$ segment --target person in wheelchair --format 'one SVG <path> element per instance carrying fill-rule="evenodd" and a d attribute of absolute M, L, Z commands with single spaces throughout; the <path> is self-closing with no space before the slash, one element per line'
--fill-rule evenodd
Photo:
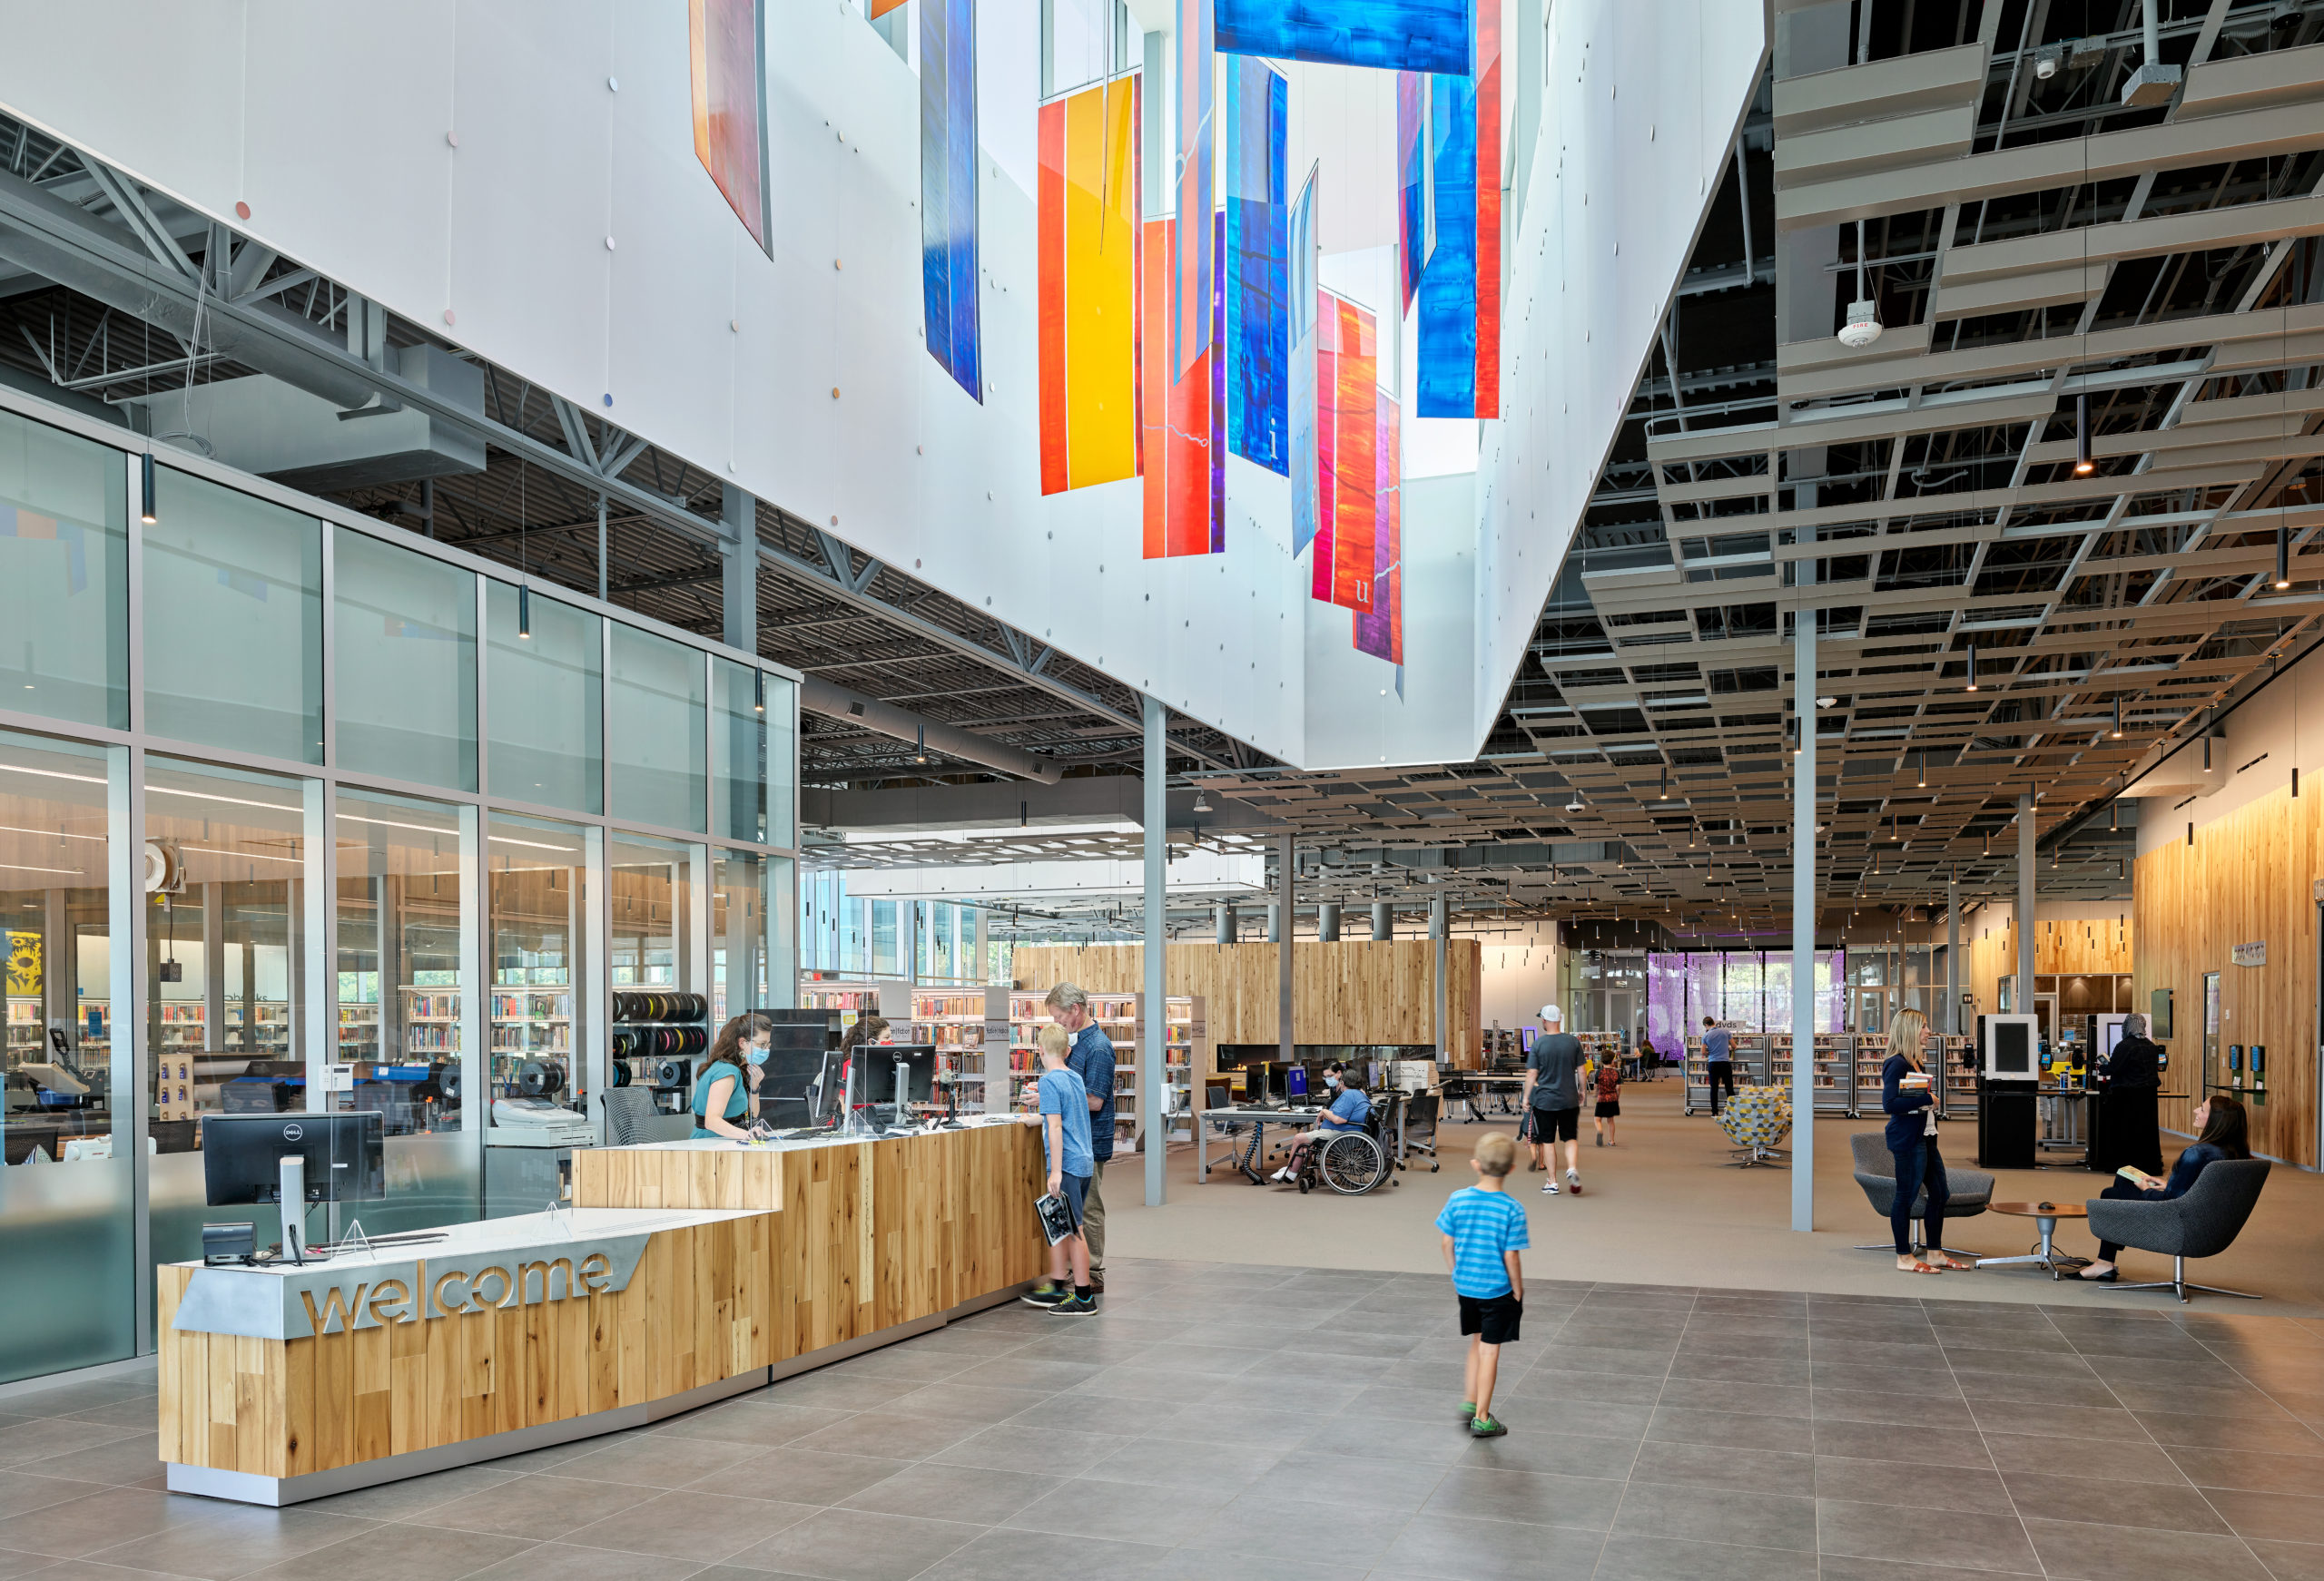
<path fill-rule="evenodd" d="M 1296 1135 L 1289 1161 L 1271 1177 L 1281 1183 L 1295 1181 L 1307 1164 L 1310 1152 L 1320 1144 L 1343 1132 L 1364 1130 L 1370 1119 L 1372 1105 L 1366 1094 L 1346 1084 L 1344 1065 L 1335 1061 L 1324 1068 L 1325 1090 L 1333 1095 L 1325 1110 L 1318 1115 L 1317 1128 Z"/>

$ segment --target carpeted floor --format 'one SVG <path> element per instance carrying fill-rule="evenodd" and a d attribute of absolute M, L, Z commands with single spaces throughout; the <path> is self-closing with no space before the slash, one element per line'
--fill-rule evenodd
<path fill-rule="evenodd" d="M 1886 1219 L 1875 1217 L 1853 1178 L 1847 1133 L 1878 1128 L 1879 1119 L 1823 1118 L 1817 1126 L 1815 1232 L 1790 1231 L 1790 1169 L 1731 1167 L 1728 1140 L 1708 1115 L 1682 1116 L 1677 1082 L 1626 1086 L 1617 1148 L 1593 1148 L 1586 1117 L 1580 1152 L 1584 1196 L 1545 1198 L 1522 1164 L 1511 1182 L 1526 1198 L 1534 1247 L 1526 1265 L 1543 1278 L 1846 1294 L 1876 1294 L 2155 1311 L 2179 1304 L 2168 1292 L 2135 1292 L 2061 1284 L 2036 1272 L 1998 1269 L 1917 1279 L 1895 1271 L 1892 1257 L 1853 1247 L 1888 1240 Z M 1485 1126 L 1447 1124 L 1437 1174 L 1417 1159 L 1395 1186 L 1351 1199 L 1250 1185 L 1230 1169 L 1215 1166 L 1210 1184 L 1196 1185 L 1193 1150 L 1184 1144 L 1169 1152 L 1166 1207 L 1143 1208 L 1143 1159 L 1127 1156 L 1108 1167 L 1106 1192 L 1111 1246 L 1123 1255 L 1419 1272 L 1442 1271 L 1433 1220 L 1445 1194 L 1472 1180 L 1468 1154 Z M 2263 1294 L 2261 1304 L 2206 1298 L 2216 1309 L 2324 1317 L 2324 1176 L 2277 1165 L 2250 1225 L 2225 1256 L 2190 1264 L 2190 1279 Z M 2080 1169 L 2003 1172 L 1996 1199 L 2082 1203 L 2106 1183 Z M 2024 1253 L 2036 1239 L 2032 1221 L 1987 1213 L 1948 1228 L 1947 1243 L 1989 1255 Z M 1974 1166 L 1974 1124 L 1946 1122 L 1940 1143 L 1950 1164 Z M 2126 1278 L 2167 1278 L 2168 1259 L 2127 1252 Z M 2080 1224 L 2060 1225 L 2061 1248 L 2087 1256 L 2095 1247 Z M 2184 1140 L 2164 1137 L 2166 1161 Z M 1494 1117 L 1496 1126 L 1513 1131 L 1514 1118 Z"/>
<path fill-rule="evenodd" d="M 1511 1434 L 1475 1442 L 1454 1416 L 1464 1347 L 1442 1276 L 1122 1258 L 1098 1316 L 1064 1319 L 1016 1304 L 667 1423 L 276 1511 L 159 1492 L 151 1377 L 76 1384 L 0 1402 L 0 1577 L 77 1581 L 265 1577 L 271 1581 L 997 1581 L 1042 1576 L 1174 1581 L 1966 1581 L 1973 1575 L 2311 1581 L 2324 1576 L 2324 1322 L 2217 1309 L 2117 1311 L 1927 1299 L 1846 1296 L 1533 1280 L 1496 1405 Z"/>

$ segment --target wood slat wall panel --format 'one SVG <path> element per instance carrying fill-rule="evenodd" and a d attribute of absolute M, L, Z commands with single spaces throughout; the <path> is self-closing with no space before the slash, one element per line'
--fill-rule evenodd
<path fill-rule="evenodd" d="M 1298 1043 L 1434 1044 L 1434 942 L 1423 940 L 1302 942 L 1293 945 L 1294 1036 Z M 1211 1043 L 1273 1044 L 1279 1036 L 1277 948 L 1272 944 L 1177 943 L 1166 953 L 1166 993 L 1205 997 Z M 1066 979 L 1092 992 L 1119 994 L 1143 991 L 1143 945 L 1019 947 L 1011 967 L 1019 989 L 1040 991 Z M 1481 1057 L 1482 944 L 1475 939 L 1448 939 L 1447 1040 L 1460 1065 L 1475 1065 Z"/>
<path fill-rule="evenodd" d="M 2138 927 L 2127 903 L 2121 927 L 2113 918 L 2036 920 L 2035 970 L 2036 976 L 2118 974 L 2133 972 Z M 1998 1008 L 2000 979 L 2016 972 L 2016 932 L 2014 919 L 1989 928 L 1973 915 L 1964 927 L 1965 987 L 1975 995 L 1978 1011 L 1990 1014 Z"/>
<path fill-rule="evenodd" d="M 2263 1045 L 2268 1050 L 2267 1100 L 2250 1105 L 2253 1150 L 2310 1167 L 2317 1167 L 2316 930 L 2310 879 L 2318 871 L 2319 809 L 2314 794 L 2294 800 L 2285 788 L 2195 829 L 2192 846 L 2174 839 L 2139 858 L 2134 866 L 2134 935 L 2140 946 L 2132 977 L 2136 1005 L 2144 1008 L 2155 988 L 2171 989 L 2174 1024 L 2162 1123 L 2171 1130 L 2188 1131 L 2202 1065 L 2201 976 L 2215 970 L 2221 977 L 2221 1044 Z M 2267 965 L 2240 968 L 2231 962 L 2234 945 L 2264 941 Z"/>

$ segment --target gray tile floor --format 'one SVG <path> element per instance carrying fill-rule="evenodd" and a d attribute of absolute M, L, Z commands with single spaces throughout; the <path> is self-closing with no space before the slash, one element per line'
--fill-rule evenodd
<path fill-rule="evenodd" d="M 0 1400 L 0 1580 L 133 1581 L 140 1575 L 398 1581 L 805 1576 L 846 1581 L 1003 1577 L 1546 1577 L 1928 1581 L 1980 1574 L 2324 1580 L 2324 1324 L 2212 1306 L 2089 1310 L 1533 1281 L 1524 1340 L 1508 1351 L 1500 1405 L 1510 1436 L 1472 1443 L 1454 1419 L 1462 1347 L 1442 1278 L 1222 1265 L 1118 1263 L 1103 1315 L 1069 1321 L 1016 1305 L 656 1427 L 273 1512 L 160 1492 L 150 1379 L 84 1384 Z"/>

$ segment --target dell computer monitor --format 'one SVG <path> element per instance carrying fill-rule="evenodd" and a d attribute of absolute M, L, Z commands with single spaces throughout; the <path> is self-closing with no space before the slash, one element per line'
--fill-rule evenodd
<path fill-rule="evenodd" d="M 280 1161 L 288 1155 L 302 1158 L 307 1203 L 376 1201 L 385 1198 L 383 1159 L 384 1115 L 377 1110 L 339 1114 L 204 1115 L 200 1121 L 208 1206 L 278 1203 L 281 1193 Z"/>
<path fill-rule="evenodd" d="M 932 1045 L 865 1045 L 855 1051 L 856 1061 L 854 1101 L 858 1104 L 932 1103 L 936 1050 Z M 897 1093 L 899 1066 L 902 1067 L 904 1092 Z"/>
<path fill-rule="evenodd" d="M 1285 1066 L 1285 1095 L 1287 1101 L 1305 1101 L 1309 1095 L 1308 1070 L 1305 1065 L 1295 1063 Z"/>

